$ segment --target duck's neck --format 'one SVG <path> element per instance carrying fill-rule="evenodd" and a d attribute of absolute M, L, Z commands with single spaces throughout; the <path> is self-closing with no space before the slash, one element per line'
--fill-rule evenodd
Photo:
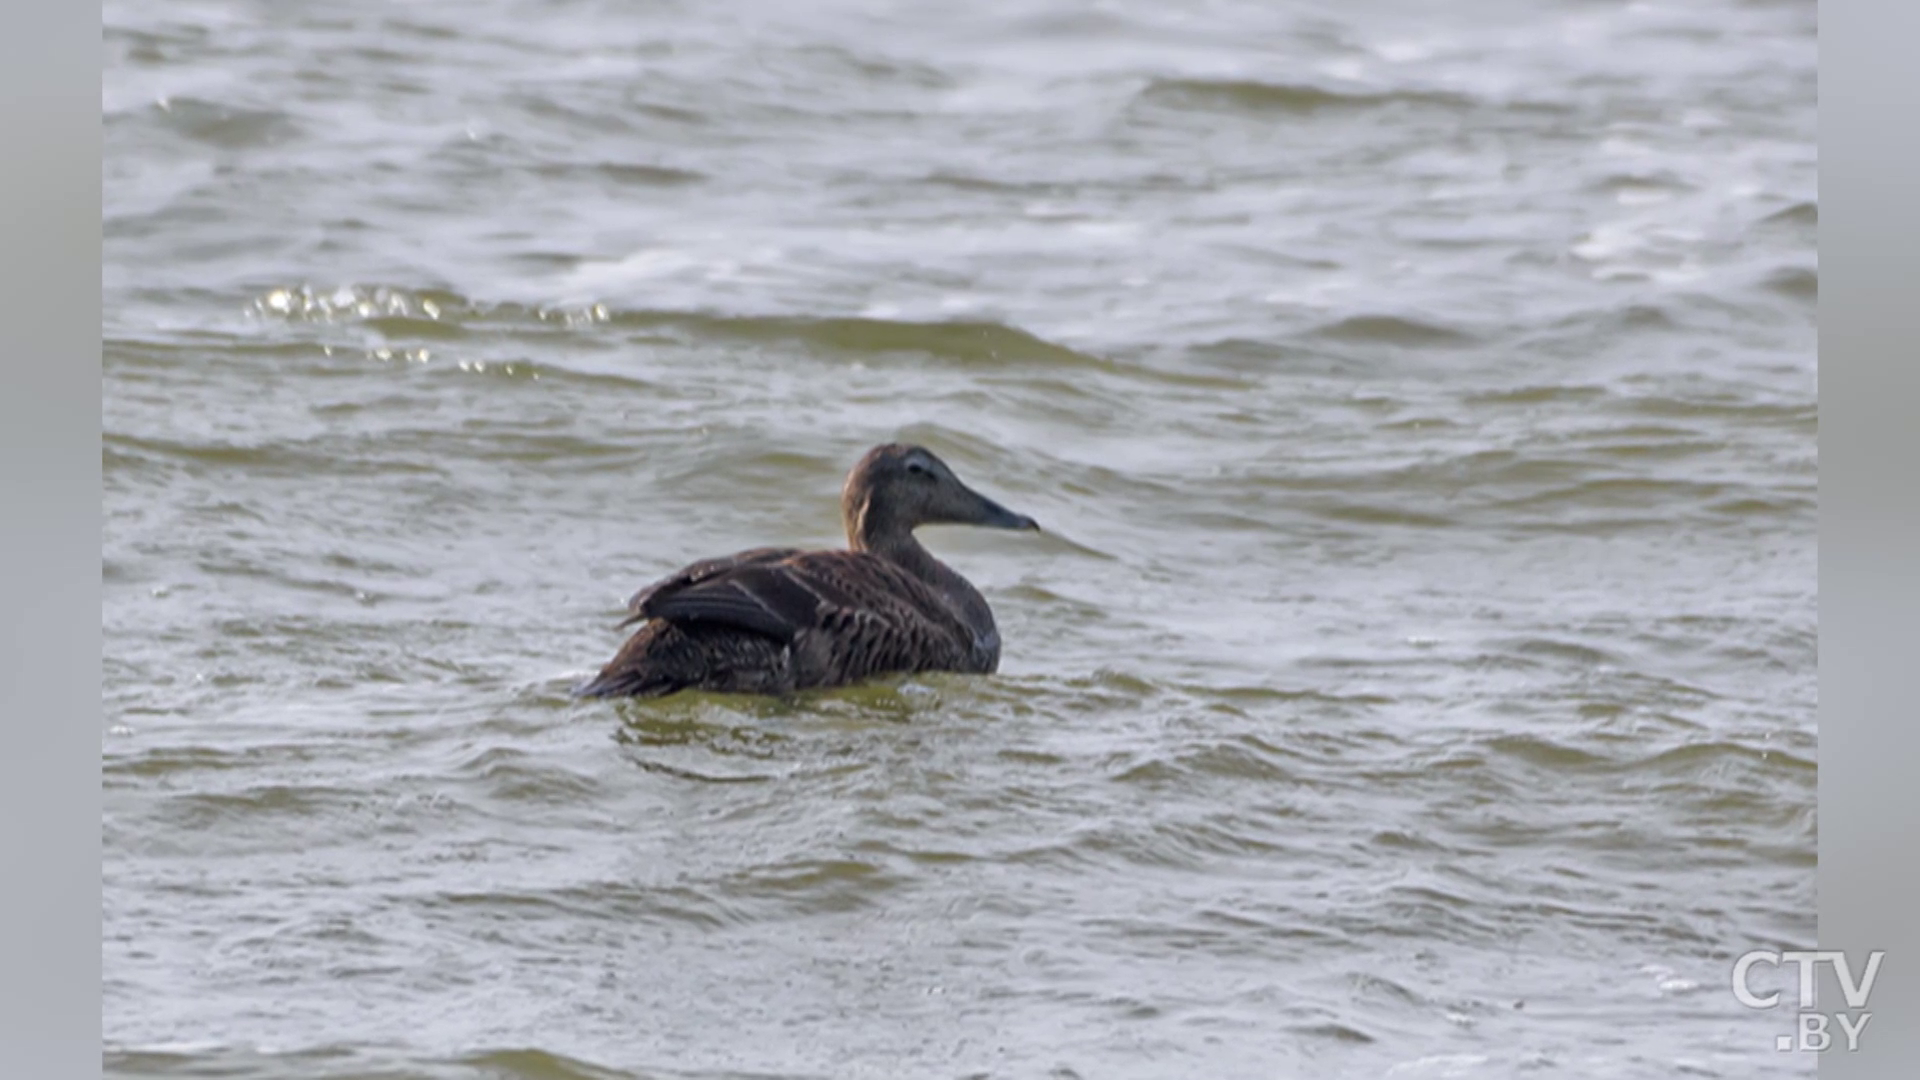
<path fill-rule="evenodd" d="M 911 529 L 866 513 L 860 513 L 848 522 L 849 548 L 885 558 L 917 577 L 938 592 L 974 633 L 976 649 L 982 652 L 981 660 L 990 666 L 998 660 L 999 638 L 991 610 L 984 597 L 971 583 L 933 556 L 916 539 Z"/>
<path fill-rule="evenodd" d="M 910 527 L 876 513 L 867 505 L 847 523 L 848 544 L 852 550 L 881 556 L 900 566 L 929 584 L 937 586 L 944 584 L 942 576 L 957 576 L 937 560 L 918 542 Z"/>

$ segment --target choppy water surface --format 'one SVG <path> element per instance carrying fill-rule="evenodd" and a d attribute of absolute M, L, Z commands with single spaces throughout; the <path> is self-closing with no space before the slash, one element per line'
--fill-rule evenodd
<path fill-rule="evenodd" d="M 307 1077 L 1804 1076 L 1813 1060 L 1772 1050 L 1791 1017 L 1742 1009 L 1726 988 L 1734 955 L 1813 941 L 1815 753 L 1815 35 L 1812 3 L 991 4 L 109 3 L 105 10 L 104 1024 L 109 1074 Z M 693 696 L 648 704 L 573 703 L 566 691 L 614 651 L 624 596 L 689 559 L 764 543 L 836 543 L 839 479 L 869 444 L 924 440 L 982 490 L 1049 526 L 1041 537 L 929 529 L 928 543 L 988 593 L 1007 641 L 998 677 L 913 679 L 782 703 Z"/>

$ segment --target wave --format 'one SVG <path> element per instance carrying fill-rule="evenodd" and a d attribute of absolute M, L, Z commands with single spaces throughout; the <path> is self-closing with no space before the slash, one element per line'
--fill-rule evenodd
<path fill-rule="evenodd" d="M 1247 80 L 1181 79 L 1154 79 L 1139 94 L 1138 101 L 1178 108 L 1216 109 L 1260 113 L 1311 114 L 1325 111 L 1370 109 L 1401 105 L 1461 110 L 1474 104 L 1473 97 L 1449 91 L 1400 89 L 1378 90 L 1344 90 L 1305 83 L 1276 83 Z"/>

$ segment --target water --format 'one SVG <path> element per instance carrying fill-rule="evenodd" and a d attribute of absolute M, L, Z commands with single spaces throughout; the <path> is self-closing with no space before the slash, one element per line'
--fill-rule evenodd
<path fill-rule="evenodd" d="M 1815 940 L 1815 35 L 1812 3 L 954 4 L 121 3 L 104 8 L 104 1069 L 112 1076 L 338 1077 L 1807 1076 L 1812 1057 L 1773 1052 L 1791 1016 L 1741 1009 L 1727 988 L 1735 955 Z M 694 696 L 643 704 L 575 703 L 567 691 L 614 652 L 624 597 L 688 560 L 761 544 L 836 544 L 838 482 L 868 445 L 923 440 L 977 488 L 1048 527 L 1040 536 L 929 529 L 924 539 L 989 596 L 1007 642 L 997 677 L 908 679 L 781 703 Z"/>

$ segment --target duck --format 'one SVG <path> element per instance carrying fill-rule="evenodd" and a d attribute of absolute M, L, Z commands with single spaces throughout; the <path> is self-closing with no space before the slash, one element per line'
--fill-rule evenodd
<path fill-rule="evenodd" d="M 841 509 L 847 548 L 815 550 L 763 547 L 695 562 L 634 593 L 620 627 L 640 624 L 613 658 L 575 694 L 587 698 L 660 697 L 687 690 L 773 696 L 850 685 L 882 676 L 936 672 L 991 674 L 998 669 L 1002 643 L 990 606 L 975 585 L 932 555 L 913 534 L 919 526 L 952 524 L 1038 532 L 1039 524 L 966 486 L 946 463 L 923 446 L 891 442 L 871 449 L 853 466 L 842 488 Z"/>

